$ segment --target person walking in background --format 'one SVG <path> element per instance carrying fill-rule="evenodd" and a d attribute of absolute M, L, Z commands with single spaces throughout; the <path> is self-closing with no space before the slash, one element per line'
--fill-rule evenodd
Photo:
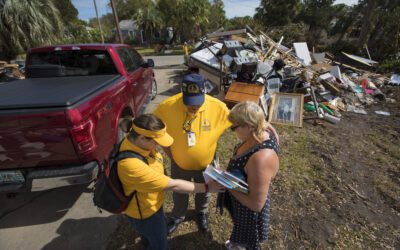
<path fill-rule="evenodd" d="M 167 249 L 167 231 L 163 209 L 166 190 L 171 190 L 178 193 L 199 193 L 218 192 L 222 187 L 213 181 L 208 184 L 202 183 L 195 183 L 177 179 L 172 179 L 164 174 L 163 157 L 156 149 L 156 144 L 166 147 L 170 146 L 173 142 L 173 138 L 166 132 L 166 127 L 160 119 L 153 115 L 149 114 L 145 114 L 138 117 L 133 120 L 124 121 L 125 132 L 130 128 L 129 134 L 123 140 L 120 147 L 120 152 L 125 151 L 133 151 L 139 154 L 145 158 L 147 163 L 137 158 L 126 158 L 118 162 L 118 175 L 121 181 L 126 196 L 128 196 L 136 191 L 131 202 L 125 212 L 132 224 L 135 230 L 140 234 L 142 242 L 146 249 L 161 250 Z"/>
<path fill-rule="evenodd" d="M 260 244 L 268 239 L 269 216 L 271 189 L 270 188 L 271 182 L 277 173 L 279 168 L 278 149 L 278 143 L 275 133 L 271 133 L 268 129 L 269 125 L 265 120 L 264 114 L 261 108 L 256 104 L 252 102 L 243 102 L 234 106 L 229 115 L 229 120 L 233 123 L 231 128 L 242 142 L 236 146 L 232 157 L 227 167 L 227 171 L 232 172 L 247 182 L 249 193 L 245 194 L 234 190 L 228 190 L 223 193 L 219 194 L 218 200 L 220 204 L 227 208 L 233 220 L 233 230 L 229 240 L 225 244 L 228 249 L 261 249 Z"/>
<path fill-rule="evenodd" d="M 229 111 L 225 104 L 217 99 L 205 94 L 205 80 L 200 74 L 188 74 L 183 79 L 181 93 L 173 96 L 162 102 L 156 109 L 154 114 L 162 120 L 167 126 L 167 131 L 174 139 L 174 144 L 168 148 L 164 148 L 166 153 L 171 157 L 171 177 L 198 182 L 204 182 L 204 178 L 202 173 L 207 166 L 212 163 L 216 156 L 217 142 L 225 130 L 231 126 L 231 124 L 228 119 Z M 173 197 L 174 206 L 172 211 L 172 215 L 168 224 L 168 235 L 175 231 L 180 223 L 184 221 L 188 206 L 188 195 L 180 193 L 174 192 Z M 197 215 L 199 231 L 208 231 L 208 207 L 210 195 L 206 193 L 198 193 L 195 197 L 195 208 Z"/>

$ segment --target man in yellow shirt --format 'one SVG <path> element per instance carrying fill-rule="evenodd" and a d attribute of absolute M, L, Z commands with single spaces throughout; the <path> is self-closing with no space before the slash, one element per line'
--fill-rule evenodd
<path fill-rule="evenodd" d="M 131 222 L 132 222 L 134 229 L 138 231 L 141 236 L 142 242 L 146 249 L 162 250 L 167 248 L 167 229 L 165 223 L 164 213 L 162 207 L 165 196 L 165 190 L 170 190 L 177 192 L 189 193 L 190 192 L 199 193 L 218 192 L 222 187 L 214 182 L 208 184 L 200 183 L 194 183 L 177 179 L 172 179 L 164 174 L 163 158 L 161 154 L 155 150 L 157 144 L 166 147 L 170 146 L 173 142 L 172 138 L 167 132 L 166 127 L 160 119 L 153 115 L 148 114 L 137 117 L 133 122 L 129 121 L 126 127 L 131 128 L 128 135 L 122 142 L 120 148 L 120 152 L 125 151 L 133 151 L 145 157 L 147 164 L 138 158 L 127 158 L 118 162 L 118 174 L 124 189 L 125 195 L 130 196 L 135 190 L 136 192 L 125 212 Z"/>
<path fill-rule="evenodd" d="M 204 78 L 200 75 L 196 74 L 191 74 L 184 77 L 182 84 L 182 93 L 173 96 L 164 101 L 159 105 L 154 113 L 157 116 L 166 124 L 168 133 L 174 138 L 174 143 L 168 148 L 164 148 L 166 152 L 171 158 L 171 177 L 192 181 L 204 183 L 203 172 L 207 165 L 212 164 L 215 157 L 218 140 L 225 130 L 231 126 L 231 124 L 228 119 L 229 111 L 225 104 L 217 99 L 205 94 Z M 168 234 L 172 233 L 185 218 L 188 205 L 188 194 L 182 194 L 174 192 L 173 196 L 174 206 L 170 222 L 168 224 Z M 198 217 L 198 226 L 200 230 L 205 231 L 208 229 L 208 217 L 207 217 L 210 194 L 206 194 L 202 193 L 195 196 L 195 207 Z"/>

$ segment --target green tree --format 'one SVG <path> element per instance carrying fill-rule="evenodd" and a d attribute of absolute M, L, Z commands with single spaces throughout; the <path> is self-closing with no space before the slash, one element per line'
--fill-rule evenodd
<path fill-rule="evenodd" d="M 212 31 L 225 26 L 227 20 L 225 14 L 224 8 L 224 4 L 222 0 L 214 0 L 211 2 L 210 11 L 208 30 Z"/>
<path fill-rule="evenodd" d="M 329 32 L 330 35 L 334 35 L 348 32 L 349 27 L 352 23 L 352 21 L 355 17 L 354 15 L 355 11 L 353 10 L 356 8 L 343 4 L 332 5 L 335 14 L 334 17 L 335 18 L 331 21 L 335 21 L 332 27 L 330 27 Z"/>
<path fill-rule="evenodd" d="M 266 26 L 280 26 L 292 23 L 300 12 L 302 7 L 301 0 L 262 0 L 259 7 L 256 8 L 256 13 L 254 18 L 259 21 Z"/>
<path fill-rule="evenodd" d="M 163 21 L 159 12 L 155 5 L 151 0 L 148 4 L 138 9 L 136 13 L 132 18 L 140 28 L 144 31 L 146 39 L 146 41 L 151 43 L 152 42 L 154 38 L 154 34 L 161 29 L 163 22 Z"/>
<path fill-rule="evenodd" d="M 112 41 L 113 34 L 112 31 L 115 27 L 115 23 L 114 18 L 112 13 L 108 13 L 104 15 L 100 17 L 99 17 L 103 32 L 103 36 L 104 35 L 106 40 Z M 99 30 L 99 26 L 98 23 L 97 18 L 90 18 L 88 22 L 88 26 Z"/>
<path fill-rule="evenodd" d="M 263 25 L 259 22 L 250 16 L 245 16 L 243 17 L 235 17 L 233 18 L 228 20 L 226 24 L 226 30 L 230 30 L 243 29 L 247 26 L 251 27 L 252 29 L 256 31 L 259 30 L 265 30 Z"/>
<path fill-rule="evenodd" d="M 377 0 L 375 7 L 372 11 L 372 15 L 370 18 L 369 24 L 365 24 L 365 19 L 366 13 L 364 10 L 363 21 L 360 32 L 359 43 L 360 48 L 364 47 L 361 45 L 367 44 L 374 58 L 379 59 L 384 59 L 395 56 L 396 54 L 400 53 L 400 49 L 399 45 L 400 41 L 400 27 L 399 23 L 400 17 L 400 0 L 384 1 L 386 0 Z M 369 2 L 365 7 L 367 10 L 370 9 Z"/>
<path fill-rule="evenodd" d="M 65 32 L 64 38 L 63 39 L 63 43 L 71 44 L 86 43 L 101 43 L 101 39 L 100 30 L 88 27 L 84 25 L 78 24 L 71 24 Z"/>
<path fill-rule="evenodd" d="M 149 0 L 114 0 L 116 5 L 116 7 L 118 14 L 119 20 L 130 20 L 137 13 L 139 9 L 145 7 L 150 4 L 154 4 L 153 1 Z M 108 4 L 110 8 L 111 8 L 110 4 Z"/>
<path fill-rule="evenodd" d="M 196 40 L 202 36 L 205 32 L 207 28 L 208 24 L 208 19 L 210 11 L 210 4 L 208 0 L 200 0 L 196 1 L 190 0 L 159 0 L 157 5 L 159 10 L 166 25 L 165 27 L 170 26 L 174 28 L 175 32 L 175 37 L 179 37 L 181 40 L 185 40 L 192 39 Z"/>
<path fill-rule="evenodd" d="M 59 40 L 62 34 L 63 27 L 59 12 L 51 0 L 2 0 L 0 3 L 0 48 L 6 55 L 10 59 L 14 58 L 19 54 L 31 47 L 33 47 L 55 43 Z"/>
<path fill-rule="evenodd" d="M 376 22 L 377 17 L 378 18 L 379 14 L 374 12 L 378 11 L 377 10 L 377 7 L 381 4 L 378 2 L 387 2 L 385 1 L 370 0 L 361 1 L 360 5 L 361 7 L 361 13 L 363 17 L 362 26 L 361 25 L 360 35 L 358 41 L 358 46 L 362 47 L 366 45 L 368 38 L 369 35 L 372 30 L 373 26 Z"/>
<path fill-rule="evenodd" d="M 59 16 L 62 18 L 64 24 L 66 25 L 72 22 L 77 23 L 75 22 L 79 22 L 78 13 L 78 11 L 74 6 L 71 1 L 72 0 L 52 0 L 52 1 L 54 5 L 59 11 L 59 12 L 63 14 Z"/>
<path fill-rule="evenodd" d="M 308 33 L 309 37 L 308 41 L 311 46 L 317 45 L 320 39 L 323 30 L 328 31 L 330 27 L 330 23 L 334 16 L 335 15 L 333 5 L 334 0 L 304 0 L 303 10 L 299 16 L 299 20 L 309 25 L 309 29 Z"/>
<path fill-rule="evenodd" d="M 398 20 L 400 20 L 400 0 L 389 1 L 387 0 L 377 0 L 373 1 L 367 0 L 361 0 L 358 5 L 354 6 L 349 13 L 346 18 L 340 20 L 344 23 L 341 29 L 341 35 L 336 45 L 336 49 L 338 52 L 346 41 L 349 46 L 354 48 L 354 52 L 366 57 L 368 56 L 365 49 L 365 45 L 367 45 L 371 54 L 372 58 L 378 60 L 382 59 L 393 58 L 399 51 L 400 26 L 398 24 Z M 355 37 L 356 41 L 346 40 L 347 35 Z"/>
<path fill-rule="evenodd" d="M 305 26 L 304 23 L 293 23 L 282 26 L 277 26 L 270 29 L 268 29 L 268 35 L 273 39 L 278 42 L 283 35 L 284 38 L 283 43 L 289 45 L 290 45 L 295 42 L 304 41 L 305 41 L 306 37 L 305 38 L 306 31 L 307 31 Z"/>

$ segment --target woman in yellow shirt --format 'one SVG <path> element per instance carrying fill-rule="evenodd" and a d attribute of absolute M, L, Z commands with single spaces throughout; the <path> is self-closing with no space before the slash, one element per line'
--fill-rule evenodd
<path fill-rule="evenodd" d="M 138 231 L 141 236 L 142 242 L 146 249 L 167 249 L 167 234 L 163 208 L 162 206 L 165 198 L 165 191 L 170 190 L 183 193 L 195 193 L 218 192 L 223 188 L 215 182 L 211 182 L 207 184 L 201 183 L 195 183 L 178 179 L 172 179 L 164 174 L 163 156 L 156 149 L 157 144 L 167 148 L 173 143 L 173 139 L 166 131 L 166 126 L 160 119 L 153 115 L 149 114 L 144 114 L 134 119 L 129 126 L 131 128 L 128 135 L 123 141 L 120 148 L 120 152 L 129 150 L 140 154 L 145 157 L 148 163 L 136 158 L 127 158 L 118 162 L 118 174 L 123 186 L 125 194 L 130 195 L 133 191 L 137 191 L 125 212 L 131 222 L 132 222 L 134 229 Z"/>

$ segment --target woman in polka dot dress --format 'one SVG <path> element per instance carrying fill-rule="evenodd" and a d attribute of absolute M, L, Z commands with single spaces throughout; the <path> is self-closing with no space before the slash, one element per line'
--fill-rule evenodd
<path fill-rule="evenodd" d="M 247 181 L 248 185 L 249 193 L 245 194 L 234 190 L 229 190 L 224 194 L 223 203 L 230 213 L 234 224 L 233 230 L 230 239 L 225 244 L 228 249 L 261 249 L 260 244 L 268 239 L 270 196 L 270 183 L 277 173 L 279 166 L 277 136 L 274 129 L 265 121 L 264 113 L 258 105 L 253 102 L 243 102 L 236 105 L 231 111 L 229 115 L 229 119 L 233 124 L 231 128 L 242 142 L 236 146 L 234 154 L 229 163 L 227 170 Z"/>

